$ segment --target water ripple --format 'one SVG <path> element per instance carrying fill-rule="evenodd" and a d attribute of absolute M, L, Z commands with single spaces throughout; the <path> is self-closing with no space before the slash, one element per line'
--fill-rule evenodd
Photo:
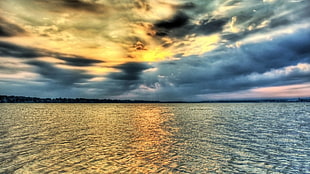
<path fill-rule="evenodd" d="M 244 104 L 238 103 L 236 104 L 0 104 L 0 173 L 157 173 L 310 173 L 310 108 L 308 103 L 250 103 Z"/>

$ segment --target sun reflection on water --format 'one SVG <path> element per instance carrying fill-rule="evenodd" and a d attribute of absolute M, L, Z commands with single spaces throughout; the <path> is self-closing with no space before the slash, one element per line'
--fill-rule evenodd
<path fill-rule="evenodd" d="M 139 171 L 145 173 L 156 172 L 162 170 L 166 168 L 171 169 L 177 165 L 171 157 L 170 151 L 175 141 L 171 138 L 172 134 L 171 129 L 167 129 L 167 123 L 173 119 L 174 114 L 169 111 L 168 108 L 162 107 L 155 107 L 151 105 L 148 105 L 137 108 L 133 121 L 136 131 L 135 129 L 136 136 L 135 134 L 134 140 L 131 146 L 135 155 L 135 162 L 133 168 L 135 168 L 142 164 L 143 167 L 140 168 Z"/>
<path fill-rule="evenodd" d="M 98 174 L 105 173 L 310 173 L 308 166 L 310 162 L 306 155 L 309 150 L 309 125 L 310 108 L 308 104 L 293 103 L 285 104 L 281 103 L 251 104 L 237 104 L 232 104 L 4 104 L 0 105 L 0 173 L 94 173 Z"/>

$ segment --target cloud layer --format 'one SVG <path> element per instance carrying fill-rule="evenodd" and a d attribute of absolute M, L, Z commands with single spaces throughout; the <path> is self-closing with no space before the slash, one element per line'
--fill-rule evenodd
<path fill-rule="evenodd" d="M 246 1 L 240 0 L 188 1 L 182 0 L 156 1 L 140 0 L 117 2 L 110 0 L 59 0 L 50 2 L 37 0 L 2 0 L 0 4 L 0 91 L 4 94 L 50 97 L 64 96 L 68 97 L 109 98 L 159 100 L 203 100 L 219 98 L 233 98 L 266 97 L 275 86 L 284 92 L 277 92 L 276 97 L 285 97 L 289 93 L 296 93 L 296 97 L 309 95 L 304 92 L 310 82 L 310 23 L 309 2 L 305 0 L 272 0 Z M 287 86 L 302 85 L 300 92 Z"/>

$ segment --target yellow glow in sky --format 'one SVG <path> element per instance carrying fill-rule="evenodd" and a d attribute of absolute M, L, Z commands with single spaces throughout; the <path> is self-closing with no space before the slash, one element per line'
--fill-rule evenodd
<path fill-rule="evenodd" d="M 12 91 L 18 91 L 20 95 L 35 94 L 39 91 L 47 91 L 52 89 L 48 96 L 56 96 L 67 95 L 76 96 L 80 93 L 87 97 L 126 97 L 153 99 L 155 94 L 168 100 L 172 99 L 195 98 L 219 95 L 229 93 L 233 95 L 243 90 L 240 94 L 250 97 L 252 93 L 265 95 L 258 90 L 272 86 L 300 85 L 309 82 L 309 48 L 309 14 L 310 2 L 305 0 L 294 1 L 264 0 L 249 1 L 245 0 L 165 0 L 53 0 L 49 1 L 41 0 L 0 0 L 0 75 L 4 80 L 0 80 L 0 90 L 15 95 Z M 14 83 L 18 83 L 22 87 L 18 88 Z M 250 95 L 243 94 L 244 90 Z"/>

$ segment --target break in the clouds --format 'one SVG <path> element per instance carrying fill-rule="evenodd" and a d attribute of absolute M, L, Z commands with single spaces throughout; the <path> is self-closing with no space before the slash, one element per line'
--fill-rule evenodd
<path fill-rule="evenodd" d="M 74 97 L 158 100 L 202 100 L 220 98 L 292 97 L 304 97 L 309 95 L 306 91 L 310 91 L 310 51 L 309 12 L 310 2 L 306 0 L 249 0 L 216 0 L 212 1 L 186 0 L 153 1 L 147 0 L 120 1 L 104 0 L 61 0 L 51 1 L 29 0 L 1 0 L 0 5 L 0 88 L 1 94 L 49 97 Z M 278 91 L 272 96 L 275 87 Z"/>

